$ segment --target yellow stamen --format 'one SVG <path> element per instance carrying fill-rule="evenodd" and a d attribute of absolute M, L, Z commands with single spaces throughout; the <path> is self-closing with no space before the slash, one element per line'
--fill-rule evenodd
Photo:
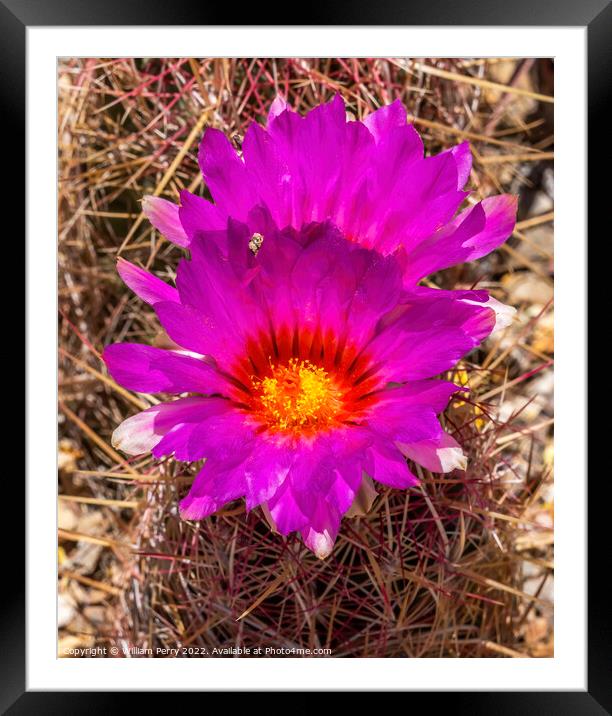
<path fill-rule="evenodd" d="M 263 410 L 263 416 L 270 429 L 282 431 L 300 431 L 305 428 L 324 427 L 332 422 L 341 407 L 340 394 L 334 382 L 323 368 L 315 366 L 309 360 L 300 360 L 293 358 L 286 365 L 272 366 L 272 375 L 263 379 L 254 379 L 254 385 L 258 393 Z"/>

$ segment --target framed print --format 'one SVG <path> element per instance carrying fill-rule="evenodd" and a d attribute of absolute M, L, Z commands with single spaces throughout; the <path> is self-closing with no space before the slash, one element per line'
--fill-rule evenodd
<path fill-rule="evenodd" d="M 25 137 L 26 295 L 26 477 L 10 481 L 7 505 L 26 504 L 25 555 L 11 548 L 11 587 L 2 618 L 6 644 L 2 707 L 9 713 L 114 708 L 118 691 L 410 691 L 412 697 L 445 699 L 466 712 L 606 713 L 612 707 L 607 676 L 609 650 L 602 539 L 605 480 L 592 471 L 587 539 L 586 386 L 587 230 L 597 236 L 596 215 L 605 204 L 595 167 L 604 161 L 603 101 L 609 82 L 610 7 L 604 2 L 552 9 L 520 3 L 511 8 L 430 7 L 347 10 L 341 18 L 314 10 L 305 25 L 227 25 L 213 12 L 151 5 L 145 19 L 133 4 L 3 3 L 2 78 L 7 152 L 7 215 L 18 198 Z M 591 147 L 587 196 L 587 128 Z"/>

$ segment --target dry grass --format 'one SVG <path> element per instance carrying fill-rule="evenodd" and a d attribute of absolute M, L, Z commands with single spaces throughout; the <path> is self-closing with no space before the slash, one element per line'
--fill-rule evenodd
<path fill-rule="evenodd" d="M 60 401 L 59 550 L 60 656 L 70 648 L 117 645 L 124 649 L 185 647 L 187 657 L 223 647 L 330 648 L 334 656 L 509 657 L 552 656 L 552 353 L 552 62 L 545 60 L 469 60 L 69 59 L 60 61 L 59 149 Z M 178 519 L 176 500 L 186 492 L 195 469 L 175 462 L 127 461 L 110 447 L 110 433 L 122 419 L 156 400 L 124 391 L 108 377 L 98 355 L 105 344 L 124 340 L 151 342 L 159 331 L 153 312 L 123 286 L 114 269 L 118 252 L 169 280 L 181 252 L 143 222 L 139 200 L 149 192 L 175 199 L 182 188 L 202 193 L 195 152 L 204 126 L 216 126 L 239 141 L 250 121 L 262 121 L 277 90 L 302 112 L 340 91 L 356 118 L 400 96 L 432 153 L 464 138 L 471 139 L 475 162 L 471 180 L 475 199 L 504 190 L 520 194 L 520 224 L 507 246 L 479 262 L 435 275 L 431 284 L 446 288 L 483 287 L 520 309 L 513 327 L 468 356 L 455 376 L 471 385 L 470 398 L 455 400 L 443 419 L 470 456 L 468 472 L 441 476 L 422 471 L 422 487 L 405 492 L 382 488 L 368 516 L 345 520 L 332 557 L 320 562 L 295 538 L 285 539 L 271 532 L 258 509 L 247 516 L 240 502 L 197 524 Z"/>

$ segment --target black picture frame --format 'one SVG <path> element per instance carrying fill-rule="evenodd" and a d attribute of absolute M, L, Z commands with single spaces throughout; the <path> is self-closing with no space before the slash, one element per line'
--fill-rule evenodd
<path fill-rule="evenodd" d="M 25 212 L 26 30 L 28 26 L 165 25 L 231 25 L 236 11 L 215 3 L 172 3 L 161 0 L 0 0 L 0 91 L 3 159 L 12 170 L 0 172 L 4 199 L 10 198 L 10 216 L 18 220 L 11 237 L 11 264 L 25 257 L 25 241 L 20 246 L 19 237 L 25 235 Z M 375 3 L 308 4 L 306 17 L 263 16 L 260 3 L 242 13 L 239 24 L 493 26 L 586 26 L 588 35 L 588 134 L 608 147 L 605 105 L 612 79 L 612 6 L 609 0 L 583 0 L 579 3 L 526 0 L 515 0 L 511 3 L 494 0 L 429 0 L 425 3 L 403 3 L 399 0 L 379 0 Z M 427 708 L 445 706 L 456 712 L 475 714 L 595 714 L 612 713 L 612 680 L 610 676 L 612 631 L 609 605 L 607 513 L 611 493 L 609 473 L 596 457 L 605 451 L 605 436 L 593 426 L 588 438 L 591 474 L 591 497 L 588 508 L 588 691 L 529 692 L 411 693 L 408 707 L 414 710 L 426 702 Z M 3 551 L 3 575 L 11 575 L 2 588 L 0 675 L 0 707 L 2 714 L 104 713 L 133 707 L 143 694 L 103 692 L 26 692 L 25 613 L 25 544 L 18 537 L 23 526 L 18 520 Z M 588 231 L 597 248 L 610 238 L 602 216 L 610 200 L 604 171 L 607 158 L 599 143 L 588 151 Z M 6 472 L 3 490 L 6 517 L 10 510 L 19 516 L 19 505 L 24 504 L 23 457 L 13 443 L 14 469 Z M 606 299 L 596 294 L 597 286 L 606 285 L 595 278 L 588 282 L 588 302 L 593 307 Z M 24 323 L 16 310 L 13 314 L 12 351 L 19 342 L 14 336 L 25 336 Z M 17 384 L 16 363 L 14 351 L 10 359 L 10 371 Z M 587 318 L 588 329 L 594 329 L 596 317 Z M 305 711 L 309 703 L 308 695 L 300 704 Z M 166 696 L 156 693 L 157 706 Z"/>

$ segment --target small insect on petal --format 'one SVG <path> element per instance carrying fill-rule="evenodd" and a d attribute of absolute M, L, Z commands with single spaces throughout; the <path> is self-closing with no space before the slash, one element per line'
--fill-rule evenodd
<path fill-rule="evenodd" d="M 263 243 L 264 238 L 262 234 L 258 233 L 254 233 L 251 238 L 248 245 L 249 248 L 254 255 L 258 255 L 257 254 Z"/>

